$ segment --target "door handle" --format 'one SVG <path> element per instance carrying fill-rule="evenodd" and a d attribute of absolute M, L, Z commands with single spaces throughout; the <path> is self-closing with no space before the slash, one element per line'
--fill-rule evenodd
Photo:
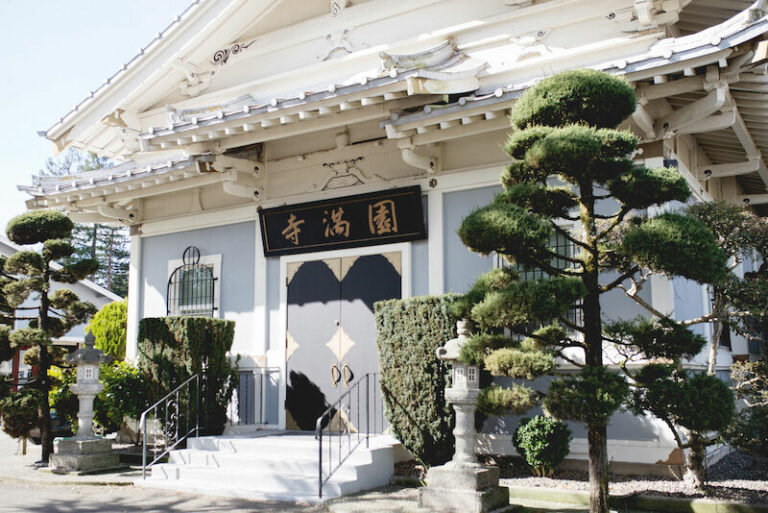
<path fill-rule="evenodd" d="M 337 387 L 337 386 L 339 382 L 342 378 L 342 374 L 337 365 L 333 364 L 331 368 L 331 372 L 332 382 L 333 387 Z"/>
<path fill-rule="evenodd" d="M 345 364 L 343 368 L 343 372 L 344 382 L 345 387 L 349 387 L 349 383 L 354 379 L 354 374 L 348 364 Z"/>

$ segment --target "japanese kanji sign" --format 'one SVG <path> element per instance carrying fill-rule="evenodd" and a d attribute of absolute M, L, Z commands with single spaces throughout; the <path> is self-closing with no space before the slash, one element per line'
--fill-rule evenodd
<path fill-rule="evenodd" d="M 416 240 L 426 238 L 420 188 L 416 186 L 359 195 L 260 210 L 260 219 L 265 256 L 272 256 Z"/>

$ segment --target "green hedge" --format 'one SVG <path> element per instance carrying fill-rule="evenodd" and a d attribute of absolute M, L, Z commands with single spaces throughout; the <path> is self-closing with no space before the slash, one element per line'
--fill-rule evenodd
<path fill-rule="evenodd" d="M 445 400 L 444 391 L 448 378 L 447 370 L 436 357 L 436 350 L 448 340 L 456 337 L 456 317 L 452 312 L 452 306 L 457 296 L 445 295 L 383 301 L 375 304 L 378 349 L 381 373 L 381 384 L 385 405 L 385 412 L 393 433 L 418 460 L 427 465 L 439 465 L 449 460 L 453 453 L 454 439 L 452 433 L 454 420 L 452 410 Z"/>
<path fill-rule="evenodd" d="M 142 319 L 139 326 L 139 369 L 148 379 L 150 397 L 153 402 L 159 399 L 190 377 L 202 371 L 203 363 L 208 362 L 202 403 L 201 422 L 205 421 L 206 432 L 213 434 L 222 433 L 226 420 L 226 410 L 236 384 L 237 369 L 232 366 L 227 355 L 232 346 L 235 322 L 205 317 L 164 317 Z"/>

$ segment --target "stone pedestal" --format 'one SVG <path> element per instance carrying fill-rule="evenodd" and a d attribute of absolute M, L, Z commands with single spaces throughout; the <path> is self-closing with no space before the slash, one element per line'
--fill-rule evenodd
<path fill-rule="evenodd" d="M 512 511 L 517 509 L 509 504 L 509 488 L 498 486 L 499 478 L 499 469 L 480 466 L 458 466 L 451 463 L 442 466 L 430 468 L 427 475 L 428 486 L 420 489 L 419 498 L 419 506 L 438 512 L 474 513 L 503 512 Z"/>
<path fill-rule="evenodd" d="M 94 437 L 84 438 L 74 437 L 70 438 L 61 438 L 54 441 L 54 453 L 51 457 L 51 471 L 57 473 L 89 473 L 118 468 L 119 464 L 119 456 L 112 452 L 112 440 Z"/>

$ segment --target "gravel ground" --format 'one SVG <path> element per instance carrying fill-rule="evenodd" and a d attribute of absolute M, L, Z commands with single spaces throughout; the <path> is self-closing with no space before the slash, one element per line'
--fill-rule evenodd
<path fill-rule="evenodd" d="M 768 459 L 757 459 L 738 451 L 723 458 L 709 469 L 709 481 L 705 493 L 698 491 L 683 481 L 654 476 L 639 476 L 611 475 L 610 494 L 616 496 L 625 496 L 639 494 L 694 498 L 703 497 L 749 503 L 768 504 Z M 510 458 L 499 462 L 502 470 L 501 484 L 508 486 L 546 487 L 579 490 L 589 490 L 588 473 L 579 471 L 559 471 L 554 478 L 545 478 L 533 477 L 520 459 Z"/>

